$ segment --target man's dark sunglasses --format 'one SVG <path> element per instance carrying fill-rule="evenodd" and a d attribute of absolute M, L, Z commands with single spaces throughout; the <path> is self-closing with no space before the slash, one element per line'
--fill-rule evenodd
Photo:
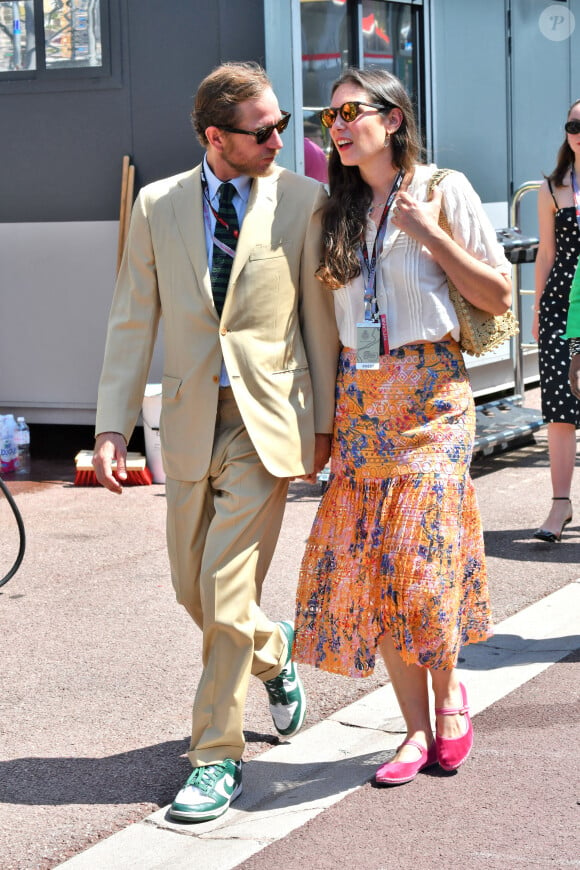
<path fill-rule="evenodd" d="M 565 129 L 566 133 L 571 134 L 576 134 L 580 133 L 580 120 L 571 120 L 565 123 Z"/>
<path fill-rule="evenodd" d="M 331 128 L 339 114 L 346 123 L 354 121 L 364 110 L 360 108 L 361 106 L 373 108 L 385 111 L 388 107 L 378 104 L 373 104 L 360 101 L 347 101 L 339 107 L 329 107 L 322 109 L 319 115 L 322 125 L 327 128 Z"/>
<path fill-rule="evenodd" d="M 282 111 L 283 117 L 277 123 L 263 127 L 255 131 L 250 131 L 228 126 L 222 126 L 219 128 L 227 132 L 256 136 L 257 145 L 264 144 L 272 135 L 275 129 L 280 135 L 284 132 L 288 125 L 291 118 L 291 113 Z"/>

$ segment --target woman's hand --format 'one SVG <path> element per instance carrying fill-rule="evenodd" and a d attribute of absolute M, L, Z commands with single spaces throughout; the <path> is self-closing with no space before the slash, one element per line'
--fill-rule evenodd
<path fill-rule="evenodd" d="M 439 228 L 439 217 L 441 205 L 442 192 L 439 188 L 435 187 L 430 201 L 426 202 L 419 201 L 402 188 L 395 200 L 392 213 L 392 224 L 417 241 L 428 246 L 428 242 L 436 233 L 443 232 Z"/>
<path fill-rule="evenodd" d="M 534 308 L 533 314 L 533 318 L 531 330 L 532 336 L 537 344 L 539 340 L 539 321 L 538 304 Z"/>
<path fill-rule="evenodd" d="M 571 359 L 569 371 L 569 378 L 571 393 L 578 399 L 580 399 L 580 354 L 575 354 Z"/>
<path fill-rule="evenodd" d="M 315 433 L 315 447 L 314 466 L 313 471 L 309 474 L 303 475 L 299 478 L 309 483 L 316 483 L 318 478 L 318 474 L 324 469 L 331 455 L 331 449 L 332 435 L 324 433 Z"/>

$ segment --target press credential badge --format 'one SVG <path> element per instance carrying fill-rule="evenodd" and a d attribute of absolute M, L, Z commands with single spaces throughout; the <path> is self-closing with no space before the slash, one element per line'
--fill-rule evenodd
<path fill-rule="evenodd" d="M 371 321 L 365 321 L 356 325 L 357 340 L 356 355 L 356 368 L 366 370 L 379 370 L 380 345 L 380 338 L 381 334 L 380 323 Z"/>

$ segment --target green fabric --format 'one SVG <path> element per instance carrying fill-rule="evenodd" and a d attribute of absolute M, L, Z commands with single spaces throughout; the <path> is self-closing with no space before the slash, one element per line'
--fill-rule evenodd
<path fill-rule="evenodd" d="M 569 299 L 569 307 L 567 319 L 567 326 L 566 331 L 562 337 L 563 339 L 580 338 L 580 261 L 579 261 L 573 280 L 571 287 Z"/>

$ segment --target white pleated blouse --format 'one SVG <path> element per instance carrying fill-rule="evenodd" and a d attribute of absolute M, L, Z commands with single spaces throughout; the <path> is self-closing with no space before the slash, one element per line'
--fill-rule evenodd
<path fill-rule="evenodd" d="M 390 348 L 425 341 L 438 341 L 450 333 L 458 340 L 459 334 L 458 320 L 448 294 L 446 276 L 426 248 L 393 226 L 389 215 L 382 253 L 377 271 L 377 302 L 380 313 L 386 315 Z M 477 194 L 463 173 L 453 171 L 440 182 L 444 207 L 454 239 L 470 254 L 506 275 L 511 276 L 511 266 Z M 360 274 L 345 286 L 334 291 L 334 304 L 340 339 L 345 347 L 356 348 L 356 324 L 364 320 L 364 279 Z M 427 183 L 437 167 L 418 165 L 408 192 L 422 202 L 427 199 Z M 366 240 L 368 251 L 372 251 L 376 230 L 375 223 L 368 219 Z"/>

